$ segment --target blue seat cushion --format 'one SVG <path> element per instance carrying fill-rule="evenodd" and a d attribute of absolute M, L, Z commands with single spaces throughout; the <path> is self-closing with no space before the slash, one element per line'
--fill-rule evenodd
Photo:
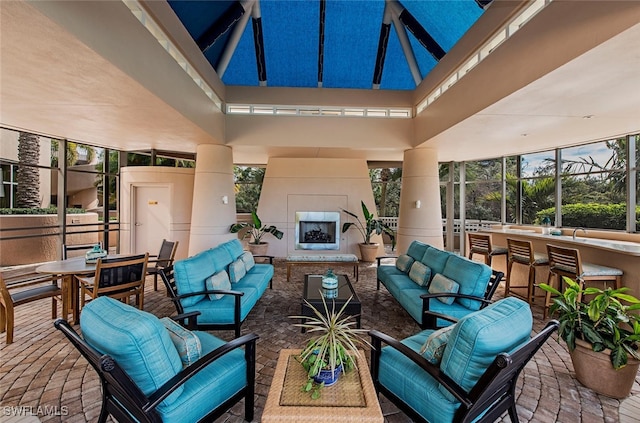
<path fill-rule="evenodd" d="M 164 404 L 160 405 L 157 409 L 162 418 L 163 422 L 197 422 L 209 412 L 220 405 L 247 385 L 246 366 L 243 349 L 236 349 L 225 355 L 203 369 L 185 383 L 183 391 L 178 400 L 168 406 Z M 205 332 L 196 331 L 192 332 L 199 338 L 202 346 L 202 356 L 225 344 L 225 342 Z"/>
<path fill-rule="evenodd" d="M 80 321 L 81 332 L 86 342 L 101 353 L 110 355 L 129 376 L 145 395 L 153 393 L 184 368 L 180 357 L 166 329 L 157 317 L 104 295 L 89 302 L 82 310 Z M 175 403 L 184 391 L 180 387 L 163 401 L 163 405 L 169 406 Z"/>
<path fill-rule="evenodd" d="M 377 267 L 377 279 L 383 282 L 389 280 L 388 278 L 395 275 L 402 275 L 406 276 L 406 273 L 399 269 L 394 265 L 381 265 Z"/>
<path fill-rule="evenodd" d="M 449 377 L 467 391 L 473 387 L 498 354 L 503 352 L 509 353 L 530 339 L 532 327 L 532 316 L 529 305 L 525 302 L 514 297 L 508 297 L 492 304 L 481 310 L 469 314 L 461 319 L 453 329 L 444 352 L 440 368 Z M 440 387 L 440 391 L 451 401 L 456 400 L 444 387 Z"/>
<path fill-rule="evenodd" d="M 483 263 L 475 262 L 459 256 L 452 255 L 447 262 L 442 274 L 447 277 L 455 281 L 459 284 L 459 293 L 483 298 L 492 273 L 491 268 Z M 455 301 L 472 310 L 477 310 L 481 307 L 481 302 L 468 299 L 458 299 Z"/>
<path fill-rule="evenodd" d="M 224 295 L 223 298 L 213 301 L 206 298 L 191 306 L 184 308 L 185 313 L 193 311 L 199 311 L 198 324 L 206 325 L 209 324 L 234 324 L 235 297 L 231 295 Z M 241 298 L 241 302 L 240 319 L 244 320 L 252 308 L 260 298 L 264 290 L 261 290 L 256 287 L 244 286 L 240 290 L 245 293 Z M 242 281 L 241 283 L 247 283 L 247 281 Z M 231 288 L 236 291 L 235 286 Z"/>
<path fill-rule="evenodd" d="M 467 308 L 459 303 L 455 301 L 450 304 L 446 304 L 436 299 L 433 298 L 429 300 L 429 310 L 438 313 L 446 315 L 454 318 L 459 319 L 473 312 Z M 436 323 L 438 327 L 441 327 L 451 325 L 452 323 L 451 321 L 442 319 L 437 319 Z"/>
<path fill-rule="evenodd" d="M 381 352 L 379 374 L 379 379 L 382 385 L 401 398 L 414 410 L 428 421 L 433 422 L 449 422 L 453 420 L 453 416 L 459 407 L 459 402 L 451 401 L 442 394 L 439 389 L 439 383 L 415 364 L 397 351 L 389 347 L 384 347 Z M 400 341 L 419 354 L 421 347 L 433 330 L 425 330 L 409 338 Z"/>

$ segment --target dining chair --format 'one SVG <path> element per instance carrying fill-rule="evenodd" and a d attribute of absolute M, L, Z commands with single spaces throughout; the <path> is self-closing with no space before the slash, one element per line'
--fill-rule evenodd
<path fill-rule="evenodd" d="M 148 253 L 140 255 L 117 257 L 102 259 L 97 259 L 95 276 L 75 276 L 79 283 L 81 292 L 80 295 L 81 307 L 84 307 L 86 295 L 93 299 L 101 296 L 108 296 L 122 301 L 126 303 L 131 296 L 135 296 L 135 301 L 138 308 L 142 310 L 144 303 L 144 283 L 146 275 L 146 270 L 148 258 Z"/>
<path fill-rule="evenodd" d="M 554 286 L 558 291 L 563 292 L 563 283 L 562 278 L 567 277 L 577 282 L 585 289 L 587 282 L 599 282 L 604 284 L 613 283 L 615 289 L 620 289 L 623 271 L 619 269 L 590 263 L 583 262 L 579 250 L 574 248 L 568 248 L 547 244 L 547 253 L 549 261 L 549 271 L 548 284 Z M 543 314 L 543 319 L 547 318 L 549 308 L 553 302 L 551 293 L 547 291 L 545 298 L 545 302 Z M 581 301 L 580 297 L 577 301 Z"/>
<path fill-rule="evenodd" d="M 154 275 L 154 291 L 158 290 L 157 284 L 159 271 L 173 264 L 179 241 L 168 241 L 163 239 L 158 255 L 150 255 L 148 260 L 147 275 Z"/>
<path fill-rule="evenodd" d="M 507 249 L 502 247 L 493 247 L 492 244 L 490 235 L 474 233 L 468 233 L 469 247 L 469 254 L 468 258 L 471 260 L 474 254 L 478 254 L 484 256 L 485 264 L 491 266 L 492 258 L 498 255 L 507 255 Z"/>
<path fill-rule="evenodd" d="M 23 304 L 27 304 L 42 299 L 51 298 L 52 302 L 52 318 L 57 318 L 57 303 L 59 299 L 62 303 L 62 297 L 63 293 L 57 282 L 58 278 L 50 275 L 21 275 L 15 282 L 10 284 L 11 290 L 16 292 L 11 293 L 7 284 L 1 273 L 0 276 L 0 333 L 6 331 L 6 345 L 13 343 L 14 323 L 14 308 Z M 24 289 L 20 288 L 36 284 L 40 286 L 31 287 Z"/>
<path fill-rule="evenodd" d="M 535 253 L 532 242 L 530 241 L 507 238 L 507 267 L 505 287 L 505 295 L 514 295 L 525 299 L 530 305 L 534 300 L 534 296 L 537 272 L 537 268 L 543 266 L 549 266 L 549 261 L 547 256 L 543 254 Z M 527 285 L 516 285 L 512 279 L 512 269 L 514 264 L 527 266 L 528 270 Z M 514 288 L 526 288 L 526 297 L 514 292 Z"/>

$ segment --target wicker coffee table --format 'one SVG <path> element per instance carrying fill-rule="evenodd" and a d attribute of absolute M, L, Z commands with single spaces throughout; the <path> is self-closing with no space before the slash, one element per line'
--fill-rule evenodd
<path fill-rule="evenodd" d="M 301 392 L 301 388 L 307 379 L 307 375 L 302 366 L 294 357 L 302 351 L 298 349 L 282 349 L 280 353 L 272 383 L 268 395 L 261 421 L 265 423 L 292 422 L 316 422 L 320 423 L 331 422 L 351 422 L 355 423 L 366 422 L 383 422 L 384 419 L 363 352 L 357 358 L 357 369 L 341 375 L 339 380 L 334 386 L 322 388 L 320 399 L 312 399 L 310 393 Z"/>

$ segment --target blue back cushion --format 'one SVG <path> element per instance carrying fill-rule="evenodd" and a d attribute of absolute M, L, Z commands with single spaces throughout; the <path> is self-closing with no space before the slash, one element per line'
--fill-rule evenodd
<path fill-rule="evenodd" d="M 456 324 L 451 333 L 442 358 L 440 369 L 468 392 L 476 383 L 498 354 L 504 352 L 509 353 L 530 339 L 533 321 L 529 305 L 525 302 L 514 297 L 508 297 L 492 304 L 481 310 L 471 313 L 464 317 Z M 452 401 L 456 401 L 454 397 L 443 387 L 439 385 L 439 390 Z"/>
<path fill-rule="evenodd" d="M 424 255 L 420 261 L 430 267 L 432 271 L 432 275 L 435 275 L 437 273 L 443 273 L 447 261 L 453 254 L 449 252 L 435 248 L 430 248 L 426 250 Z"/>
<path fill-rule="evenodd" d="M 483 263 L 475 262 L 459 256 L 452 255 L 447 262 L 442 274 L 447 277 L 455 281 L 459 284 L 459 293 L 478 297 L 483 297 L 492 273 L 491 268 Z M 460 304 L 472 310 L 478 310 L 482 304 L 478 301 L 463 299 L 456 299 Z"/>
<path fill-rule="evenodd" d="M 205 291 L 205 279 L 214 274 L 216 270 L 209 251 L 205 251 L 183 260 L 179 260 L 174 263 L 174 271 L 176 286 L 179 295 L 182 295 L 197 292 Z M 205 294 L 181 299 L 182 307 L 188 307 L 194 305 L 205 298 Z"/>
<path fill-rule="evenodd" d="M 406 254 L 413 258 L 414 260 L 419 261 L 421 260 L 425 253 L 430 248 L 430 246 L 419 241 L 413 240 L 408 249 Z"/>
<path fill-rule="evenodd" d="M 230 254 L 232 262 L 236 259 L 241 256 L 244 252 L 242 244 L 239 239 L 233 239 L 220 245 Z"/>
<path fill-rule="evenodd" d="M 86 342 L 101 353 L 110 355 L 135 383 L 146 396 L 153 393 L 183 368 L 181 359 L 167 331 L 158 318 L 151 314 L 137 309 L 109 297 L 103 296 L 89 302 L 82 310 L 80 321 L 82 335 Z M 164 405 L 170 405 L 180 396 L 183 390 L 182 385 L 164 401 Z"/>

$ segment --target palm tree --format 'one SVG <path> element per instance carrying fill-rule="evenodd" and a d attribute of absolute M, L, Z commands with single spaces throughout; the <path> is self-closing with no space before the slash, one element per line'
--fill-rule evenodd
<path fill-rule="evenodd" d="M 20 132 L 18 142 L 18 160 L 20 164 L 17 170 L 16 181 L 17 179 L 16 196 L 16 207 L 21 208 L 37 208 L 41 206 L 39 168 L 38 169 L 40 151 L 39 138 L 37 135 L 25 132 Z"/>

